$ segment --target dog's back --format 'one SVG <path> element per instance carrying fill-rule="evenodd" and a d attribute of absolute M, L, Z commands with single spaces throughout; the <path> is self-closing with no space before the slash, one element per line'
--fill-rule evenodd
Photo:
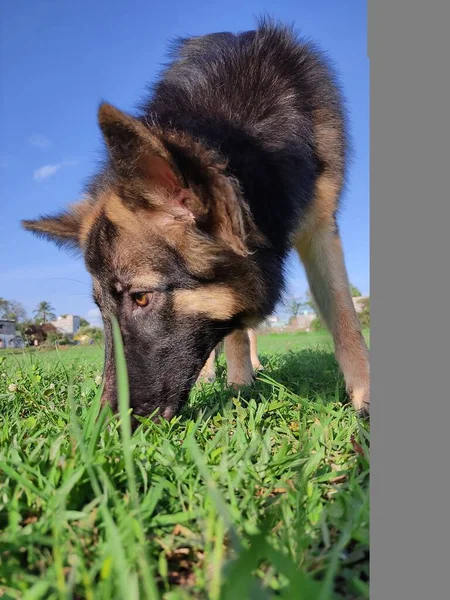
<path fill-rule="evenodd" d="M 263 22 L 256 31 L 235 35 L 224 33 L 181 41 L 175 47 L 173 60 L 137 119 L 104 102 L 99 109 L 98 120 L 109 153 L 103 169 L 87 188 L 87 198 L 61 214 L 23 222 L 28 230 L 83 251 L 86 265 L 93 277 L 95 298 L 106 322 L 105 398 L 117 407 L 110 315 L 119 320 L 131 386 L 131 405 L 137 414 L 147 415 L 157 408 L 168 419 L 182 406 L 203 365 L 213 363 L 214 347 L 225 337 L 229 384 L 240 385 L 251 383 L 258 360 L 245 329 L 254 327 L 273 311 L 283 292 L 283 268 L 288 250 L 295 246 L 303 263 L 318 310 L 333 334 L 337 358 L 356 409 L 367 411 L 370 399 L 368 353 L 350 293 L 341 242 L 335 218 L 344 178 L 346 146 L 342 104 L 332 73 L 313 46 L 299 42 L 290 29 Z"/>
<path fill-rule="evenodd" d="M 176 43 L 172 55 L 173 61 L 155 88 L 151 100 L 144 108 L 144 118 L 188 133 L 218 150 L 228 162 L 230 172 L 238 178 L 257 225 L 282 255 L 288 250 L 290 237 L 298 228 L 302 218 L 313 207 L 317 180 L 323 172 L 331 173 L 338 188 L 334 205 L 329 210 L 336 210 L 344 175 L 347 146 L 341 97 L 332 72 L 319 52 L 310 43 L 300 43 L 290 29 L 263 23 L 257 30 L 240 34 L 220 33 L 182 40 Z"/>

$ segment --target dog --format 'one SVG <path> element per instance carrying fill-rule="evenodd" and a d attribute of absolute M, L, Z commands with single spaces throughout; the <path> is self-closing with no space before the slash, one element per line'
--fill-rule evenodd
<path fill-rule="evenodd" d="M 255 373 L 264 369 L 259 359 L 257 351 L 257 338 L 255 330 L 249 329 L 247 332 L 249 340 L 249 348 L 245 347 L 245 353 L 243 357 L 238 359 L 233 362 L 233 355 L 229 353 L 227 356 L 228 370 L 228 382 L 230 386 L 238 388 L 242 386 L 250 385 L 253 382 Z M 197 382 L 201 384 L 204 383 L 213 383 L 216 379 L 216 361 L 218 353 L 224 350 L 224 345 L 222 341 L 211 353 L 200 373 Z M 250 357 L 251 368 L 248 363 L 248 357 Z M 245 361 L 247 361 L 247 366 L 244 370 Z M 235 363 L 235 371 L 232 370 Z"/>
<path fill-rule="evenodd" d="M 171 60 L 147 100 L 132 117 L 107 103 L 101 103 L 97 115 L 107 152 L 99 172 L 88 182 L 83 199 L 59 214 L 22 222 L 25 229 L 81 252 L 93 281 L 93 297 L 103 316 L 105 333 L 104 400 L 117 410 L 117 396 L 111 321 L 111 316 L 118 318 L 129 377 L 131 407 L 135 415 L 147 416 L 157 410 L 167 420 L 180 411 L 201 371 L 213 371 L 215 347 L 224 339 L 230 385 L 249 385 L 259 362 L 254 347 L 254 330 L 273 310 L 282 297 L 285 282 L 284 267 L 288 253 L 295 248 L 304 265 L 313 298 L 334 339 L 336 356 L 355 409 L 367 413 L 370 404 L 368 351 L 352 301 L 337 220 L 338 209 L 345 180 L 349 147 L 343 98 L 334 73 L 323 54 L 314 45 L 299 38 L 292 28 L 262 20 L 255 30 L 238 34 L 220 33 L 178 40 L 172 50 Z"/>

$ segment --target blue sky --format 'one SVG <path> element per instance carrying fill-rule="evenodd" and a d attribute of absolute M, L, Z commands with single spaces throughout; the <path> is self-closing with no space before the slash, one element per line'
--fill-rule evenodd
<path fill-rule="evenodd" d="M 340 219 L 340 225 L 350 278 L 364 293 L 369 293 L 369 62 L 367 58 L 366 6 L 364 1 L 352 0 L 344 3 L 328 0 L 315 2 L 299 0 L 256 1 L 228 0 L 224 5 L 203 0 L 160 2 L 129 0 L 122 2 L 107 0 L 86 1 L 28 0 L 24 2 L 0 3 L 0 182 L 0 296 L 21 301 L 30 313 L 41 300 L 49 300 L 58 313 L 80 314 L 93 322 L 99 317 L 90 296 L 90 280 L 82 261 L 20 229 L 19 220 L 58 210 L 78 198 L 84 182 L 94 170 L 101 146 L 101 140 L 96 121 L 98 102 L 105 100 L 131 112 L 142 98 L 146 83 L 154 80 L 166 58 L 167 40 L 180 35 L 227 31 L 236 32 L 254 28 L 255 17 L 266 13 L 296 26 L 302 34 L 317 41 L 336 64 L 348 103 L 354 155 Z M 295 256 L 289 262 L 289 293 L 303 296 L 308 286 L 304 273 Z"/>

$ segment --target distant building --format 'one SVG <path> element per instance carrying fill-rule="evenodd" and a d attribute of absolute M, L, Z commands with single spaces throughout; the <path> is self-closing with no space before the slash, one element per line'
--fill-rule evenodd
<path fill-rule="evenodd" d="M 357 313 L 359 313 L 363 310 L 364 306 L 366 300 L 368 300 L 368 297 L 362 296 L 358 297 L 354 297 L 352 298 L 355 309 Z"/>
<path fill-rule="evenodd" d="M 282 318 L 279 316 L 273 314 L 266 318 L 264 322 L 260 325 L 259 329 L 266 329 L 270 328 L 271 329 L 278 330 L 284 328 L 287 324 L 287 320 Z"/>
<path fill-rule="evenodd" d="M 304 313 L 291 318 L 289 322 L 289 326 L 297 330 L 305 330 L 305 331 L 309 330 L 312 322 L 317 316 L 314 312 L 304 311 Z"/>
<path fill-rule="evenodd" d="M 75 315 L 67 315 L 63 317 L 59 317 L 55 320 L 50 323 L 61 333 L 71 337 L 77 333 L 80 328 L 80 324 L 81 318 Z"/>
<path fill-rule="evenodd" d="M 20 332 L 16 330 L 16 321 L 9 319 L 0 319 L 0 348 L 23 347 L 24 343 Z"/>

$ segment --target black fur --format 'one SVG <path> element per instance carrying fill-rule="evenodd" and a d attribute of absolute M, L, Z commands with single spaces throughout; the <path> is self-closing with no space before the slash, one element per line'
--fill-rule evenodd
<path fill-rule="evenodd" d="M 327 173 L 343 187 L 348 147 L 342 99 L 332 71 L 323 56 L 309 43 L 299 41 L 291 29 L 263 21 L 257 30 L 239 34 L 221 33 L 181 40 L 174 45 L 171 62 L 139 111 L 137 127 L 126 116 L 122 122 L 106 118 L 101 126 L 109 147 L 110 156 L 101 171 L 88 186 L 87 191 L 93 201 L 109 188 L 114 189 L 125 205 L 138 215 L 149 206 L 135 175 L 142 154 L 138 130 L 144 129 L 144 139 L 154 130 L 161 132 L 162 155 L 166 149 L 177 175 L 207 208 L 213 201 L 213 178 L 202 160 L 212 152 L 220 164 L 226 164 L 225 174 L 238 183 L 255 225 L 264 239 L 249 235 L 248 255 L 241 255 L 225 244 L 210 274 L 202 276 L 190 271 L 186 262 L 163 238 L 131 240 L 132 250 L 136 246 L 136 259 L 163 276 L 164 289 L 156 290 L 152 297 L 157 309 L 132 317 L 129 294 L 117 294 L 113 285 L 122 274 L 116 272 L 114 257 L 123 249 L 114 224 L 103 214 L 99 215 L 89 234 L 85 251 L 86 264 L 98 282 L 94 294 L 104 316 L 106 336 L 105 389 L 111 404 L 116 407 L 114 368 L 108 312 L 117 315 L 121 329 L 129 373 L 132 406 L 137 414 L 147 414 L 156 408 L 177 410 L 183 403 L 209 353 L 223 337 L 237 327 L 246 327 L 250 319 L 261 320 L 273 311 L 283 292 L 285 259 L 304 216 L 312 211 L 317 179 Z M 172 307 L 173 289 L 200 287 L 211 280 L 228 286 L 244 299 L 242 311 L 226 321 L 176 314 Z M 66 218 L 54 220 L 54 232 L 47 221 L 40 227 L 33 221 L 27 226 L 65 243 L 67 222 Z M 215 212 L 207 210 L 195 223 L 206 239 L 214 226 Z M 192 147 L 179 141 L 187 138 L 199 142 L 205 154 L 191 152 Z M 318 130 L 322 125 L 325 141 L 318 142 Z M 328 142 L 326 131 L 332 131 Z"/>
<path fill-rule="evenodd" d="M 154 123 L 188 133 L 200 140 L 208 147 L 216 149 L 228 162 L 230 174 L 237 177 L 257 225 L 270 241 L 278 256 L 284 258 L 289 249 L 290 236 L 299 225 L 302 215 L 310 207 L 315 182 L 324 169 L 341 170 L 343 178 L 348 145 L 345 125 L 343 101 L 334 75 L 324 56 L 309 42 L 299 42 L 291 29 L 262 21 L 258 30 L 240 34 L 220 33 L 180 40 L 173 45 L 172 62 L 154 88 L 151 98 L 141 108 L 141 119 L 148 123 Z M 334 150 L 332 163 L 317 155 L 314 137 L 312 113 L 324 107 L 331 111 L 339 134 L 339 147 Z"/>

